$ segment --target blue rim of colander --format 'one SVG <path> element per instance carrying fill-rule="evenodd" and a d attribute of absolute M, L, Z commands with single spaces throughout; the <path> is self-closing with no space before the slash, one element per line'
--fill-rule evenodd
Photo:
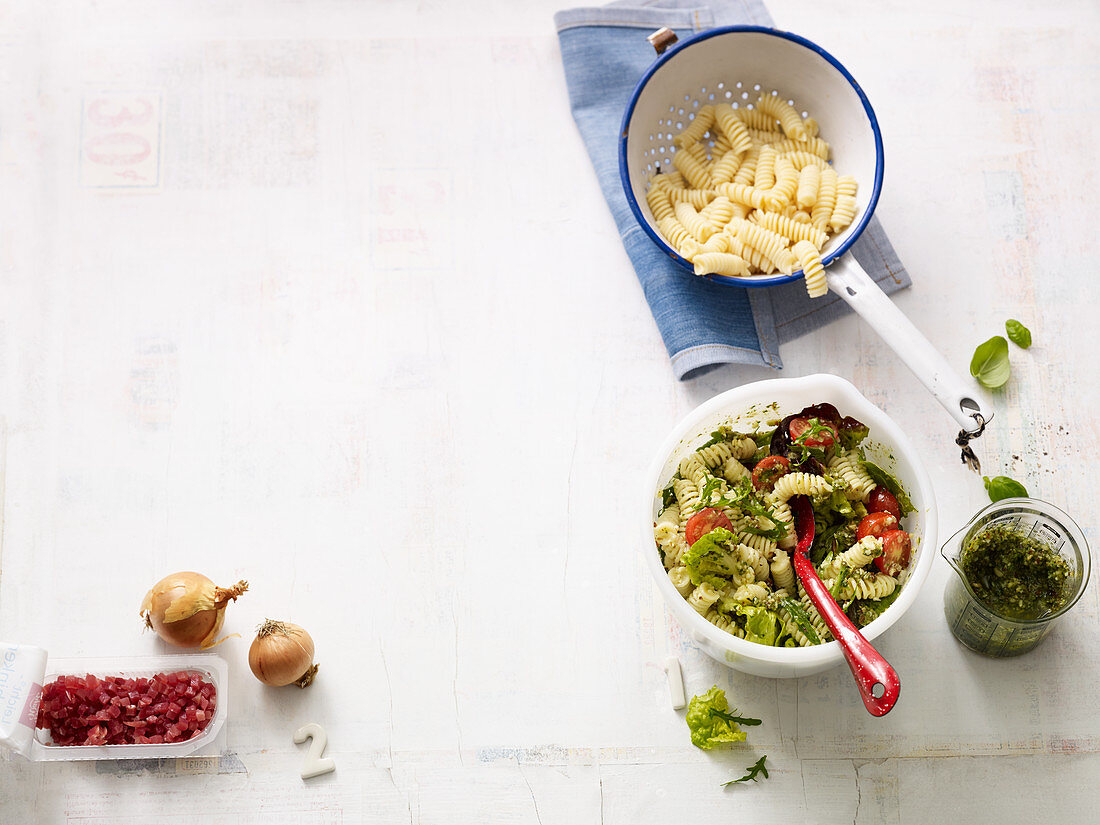
<path fill-rule="evenodd" d="M 630 99 L 622 121 L 619 140 L 619 168 L 621 183 L 629 205 L 638 224 L 675 262 L 693 273 L 693 264 L 676 252 L 661 235 L 656 232 L 645 218 L 632 190 L 626 156 L 630 120 L 642 92 L 653 75 L 681 50 L 715 36 L 736 32 L 756 33 L 774 36 L 794 42 L 817 53 L 838 70 L 854 89 L 863 105 L 873 132 L 875 143 L 875 174 L 871 195 L 856 224 L 846 239 L 823 257 L 822 263 L 826 266 L 846 252 L 854 244 L 868 224 L 877 205 L 883 180 L 884 156 L 881 132 L 875 113 L 866 95 L 854 78 L 838 60 L 817 44 L 801 36 L 768 27 L 752 26 L 729 26 L 708 30 L 675 45 L 655 60 L 639 81 Z M 704 276 L 717 282 L 746 287 L 763 287 L 786 283 L 802 278 L 802 270 L 797 270 L 790 275 L 735 277 L 712 274 Z"/>

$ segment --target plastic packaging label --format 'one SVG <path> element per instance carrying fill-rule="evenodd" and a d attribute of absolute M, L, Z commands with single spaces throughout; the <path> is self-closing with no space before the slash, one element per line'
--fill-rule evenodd
<path fill-rule="evenodd" d="M 0 642 L 0 744 L 25 756 L 29 755 L 34 735 L 46 667 L 47 653 L 44 649 L 31 646 Z"/>

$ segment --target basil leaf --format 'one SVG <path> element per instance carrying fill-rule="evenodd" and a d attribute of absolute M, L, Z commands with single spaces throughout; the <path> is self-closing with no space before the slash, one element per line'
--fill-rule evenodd
<path fill-rule="evenodd" d="M 1021 497 L 1028 497 L 1028 493 L 1025 487 L 1019 482 L 1007 476 L 998 476 L 991 479 L 983 475 L 983 481 L 991 502 L 996 502 L 1006 498 Z"/>
<path fill-rule="evenodd" d="M 673 485 L 670 483 L 667 487 L 662 490 L 662 509 L 666 509 L 674 503 L 676 503 L 676 500 Z"/>
<path fill-rule="evenodd" d="M 916 509 L 899 482 L 889 473 L 870 461 L 864 460 L 861 464 L 869 476 L 878 484 L 884 487 L 894 496 L 898 503 L 903 517 Z"/>
<path fill-rule="evenodd" d="M 1014 319 L 1008 319 L 1005 324 L 1008 337 L 1012 342 L 1024 349 L 1029 348 L 1032 342 L 1032 336 L 1030 330 L 1020 322 Z"/>
<path fill-rule="evenodd" d="M 971 362 L 970 369 L 972 375 L 985 387 L 993 389 L 1003 386 L 1009 378 L 1010 370 L 1008 343 L 1003 336 L 995 336 L 977 347 Z"/>

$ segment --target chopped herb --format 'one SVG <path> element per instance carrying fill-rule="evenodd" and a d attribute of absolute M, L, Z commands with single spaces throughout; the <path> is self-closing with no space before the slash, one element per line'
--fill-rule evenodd
<path fill-rule="evenodd" d="M 1020 322 L 1014 319 L 1010 319 L 1006 321 L 1006 331 L 1009 339 L 1023 349 L 1029 348 L 1032 342 L 1032 338 L 1030 330 Z"/>
<path fill-rule="evenodd" d="M 809 617 L 802 604 L 797 600 L 791 597 L 781 600 L 781 605 L 785 608 L 794 620 L 803 634 L 809 639 L 812 644 L 820 644 L 821 640 L 811 622 Z"/>
<path fill-rule="evenodd" d="M 726 787 L 738 783 L 745 782 L 750 780 L 756 782 L 758 774 L 762 774 L 764 778 L 768 778 L 769 774 L 765 765 L 766 755 L 764 755 L 751 766 L 746 769 L 747 771 L 746 775 L 741 778 L 722 783 L 722 787 Z"/>

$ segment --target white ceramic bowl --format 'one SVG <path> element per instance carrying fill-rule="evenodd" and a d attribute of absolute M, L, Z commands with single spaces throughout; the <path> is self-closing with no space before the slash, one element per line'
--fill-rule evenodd
<path fill-rule="evenodd" d="M 792 379 L 775 379 L 751 383 L 720 394 L 695 409 L 681 421 L 663 443 L 646 478 L 642 540 L 644 560 L 673 615 L 708 655 L 736 670 L 763 677 L 792 678 L 818 673 L 843 662 L 843 654 L 837 641 L 805 648 L 776 648 L 745 641 L 717 628 L 697 613 L 675 589 L 664 568 L 654 541 L 653 527 L 661 505 L 661 492 L 676 472 L 681 458 L 705 443 L 720 424 L 731 424 L 734 428 L 751 429 L 758 422 L 789 415 L 817 402 L 831 402 L 842 414 L 854 417 L 870 427 L 870 435 L 863 445 L 868 458 L 894 474 L 909 494 L 916 509 L 902 523 L 913 536 L 913 557 L 899 598 L 877 619 L 861 630 L 872 641 L 893 625 L 913 603 L 932 566 L 937 546 L 937 521 L 933 488 L 918 454 L 897 425 L 847 381 L 833 375 L 821 374 Z"/>

